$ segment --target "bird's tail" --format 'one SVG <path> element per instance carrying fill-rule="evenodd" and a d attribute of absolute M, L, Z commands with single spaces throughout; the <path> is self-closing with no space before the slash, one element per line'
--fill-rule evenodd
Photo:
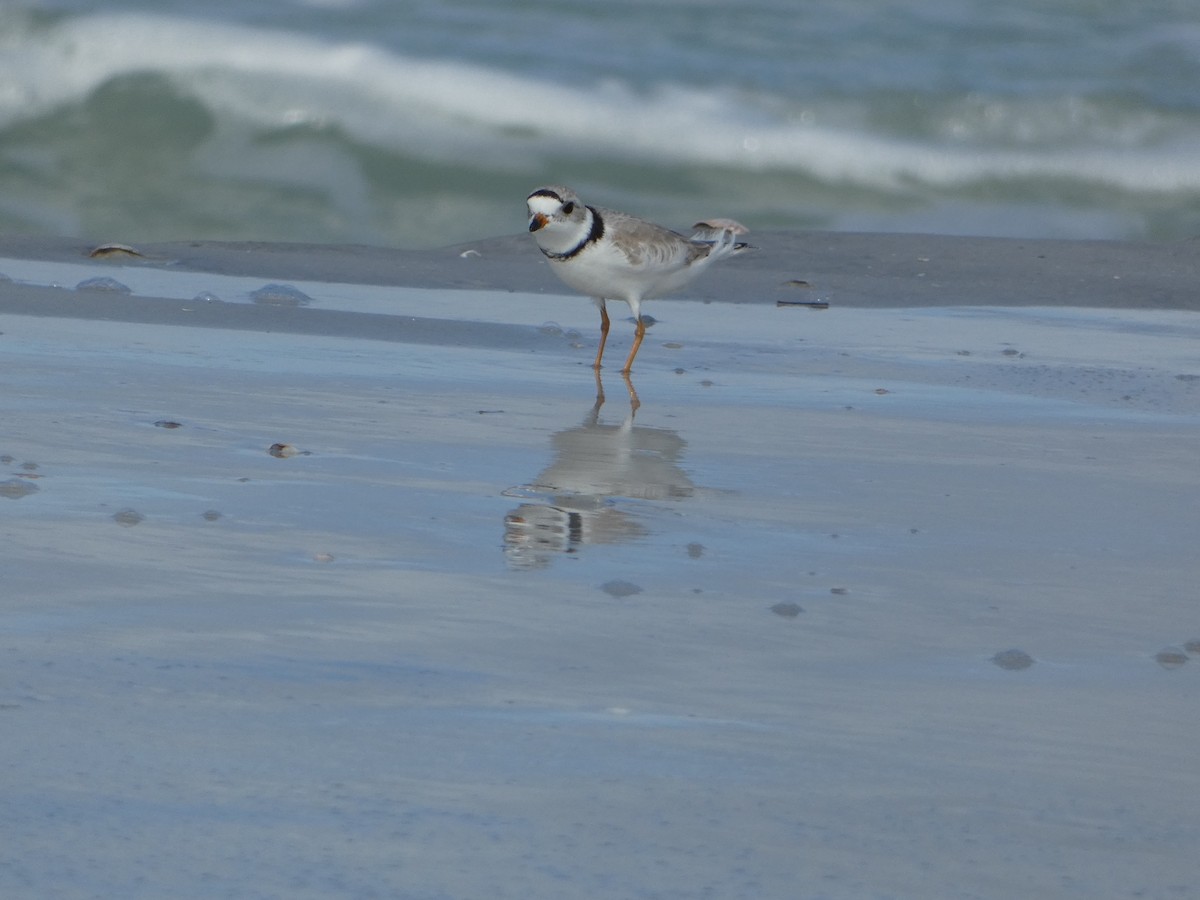
<path fill-rule="evenodd" d="M 725 218 L 713 218 L 696 223 L 693 227 L 692 241 L 708 244 L 711 248 L 708 256 L 714 260 L 731 254 L 754 248 L 750 244 L 735 240 L 738 236 L 748 233 L 748 229 L 743 225 L 731 219 Z"/>

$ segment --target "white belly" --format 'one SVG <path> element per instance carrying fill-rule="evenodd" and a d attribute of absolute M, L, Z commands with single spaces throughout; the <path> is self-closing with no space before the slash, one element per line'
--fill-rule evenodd
<path fill-rule="evenodd" d="M 595 246 L 571 260 L 551 260 L 552 269 L 569 286 L 591 297 L 620 300 L 632 303 L 647 298 L 660 296 L 679 289 L 695 278 L 709 260 L 704 257 L 694 260 L 690 266 L 683 261 L 655 260 L 632 266 L 626 256 L 614 248 L 606 246 Z"/>

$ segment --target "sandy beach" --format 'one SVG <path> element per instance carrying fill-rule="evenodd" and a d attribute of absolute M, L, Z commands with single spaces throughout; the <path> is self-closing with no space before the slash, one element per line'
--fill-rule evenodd
<path fill-rule="evenodd" d="M 596 309 L 558 284 L 524 234 L 420 253 L 360 247 L 175 242 L 90 259 L 94 241 L 0 237 L 0 569 L 5 601 L 0 681 L 5 787 L 0 893 L 7 897 L 834 898 L 1187 897 L 1197 889 L 1200 648 L 1196 538 L 1200 521 L 1200 272 L 1196 242 L 1145 244 L 791 232 L 751 236 L 759 251 L 728 261 L 680 298 L 646 303 L 652 324 L 631 381 L 640 409 L 612 364 L 596 397 Z M 633 326 L 615 303 L 610 359 L 624 358 Z"/>

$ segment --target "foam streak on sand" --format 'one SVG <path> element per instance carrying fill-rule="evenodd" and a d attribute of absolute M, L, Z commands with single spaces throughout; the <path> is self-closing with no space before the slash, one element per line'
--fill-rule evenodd
<path fill-rule="evenodd" d="M 1200 314 L 1186 309 L 1085 308 L 1086 289 L 1058 307 L 874 306 L 929 282 L 913 271 L 859 283 L 860 306 L 812 312 L 762 303 L 659 302 L 637 374 L 637 417 L 615 376 L 597 406 L 587 338 L 538 323 L 592 319 L 586 301 L 507 285 L 537 260 L 512 256 L 472 269 L 500 246 L 481 242 L 479 257 L 436 256 L 442 282 L 473 272 L 473 292 L 354 283 L 345 272 L 384 272 L 383 259 L 361 249 L 192 247 L 195 257 L 72 264 L 71 275 L 128 279 L 132 294 L 0 280 L 0 555 L 5 633 L 0 662 L 1 763 L 10 785 L 0 812 L 0 895 L 190 897 L 198 890 L 243 896 L 654 897 L 934 896 L 1053 897 L 1186 894 L 1199 844 L 1195 520 L 1200 478 Z M 203 280 L 248 287 L 246 272 L 304 287 L 310 306 L 190 301 L 142 293 Z M 942 279 L 965 285 L 973 262 L 960 242 L 926 241 Z M 860 246 L 812 277 L 832 292 L 864 258 Z M 422 284 L 431 274 L 399 253 L 389 257 L 393 282 Z M 1029 290 L 1027 266 L 990 287 L 1003 297 Z M 66 267 L 44 246 L 38 278 Z M 875 259 L 911 244 L 876 236 Z"/>

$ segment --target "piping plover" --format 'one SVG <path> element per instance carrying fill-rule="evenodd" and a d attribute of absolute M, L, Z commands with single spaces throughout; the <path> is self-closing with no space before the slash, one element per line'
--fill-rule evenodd
<path fill-rule="evenodd" d="M 643 299 L 661 296 L 683 287 L 713 262 L 748 246 L 734 239 L 748 229 L 728 218 L 697 223 L 690 238 L 655 224 L 617 211 L 585 205 L 571 189 L 560 186 L 546 186 L 533 191 L 528 197 L 529 229 L 553 270 L 567 285 L 593 298 L 601 313 L 601 340 L 593 367 L 599 370 L 610 325 L 605 300 L 610 299 L 628 302 L 636 322 L 634 342 L 621 373 L 628 374 L 647 330 L 639 309 Z"/>

